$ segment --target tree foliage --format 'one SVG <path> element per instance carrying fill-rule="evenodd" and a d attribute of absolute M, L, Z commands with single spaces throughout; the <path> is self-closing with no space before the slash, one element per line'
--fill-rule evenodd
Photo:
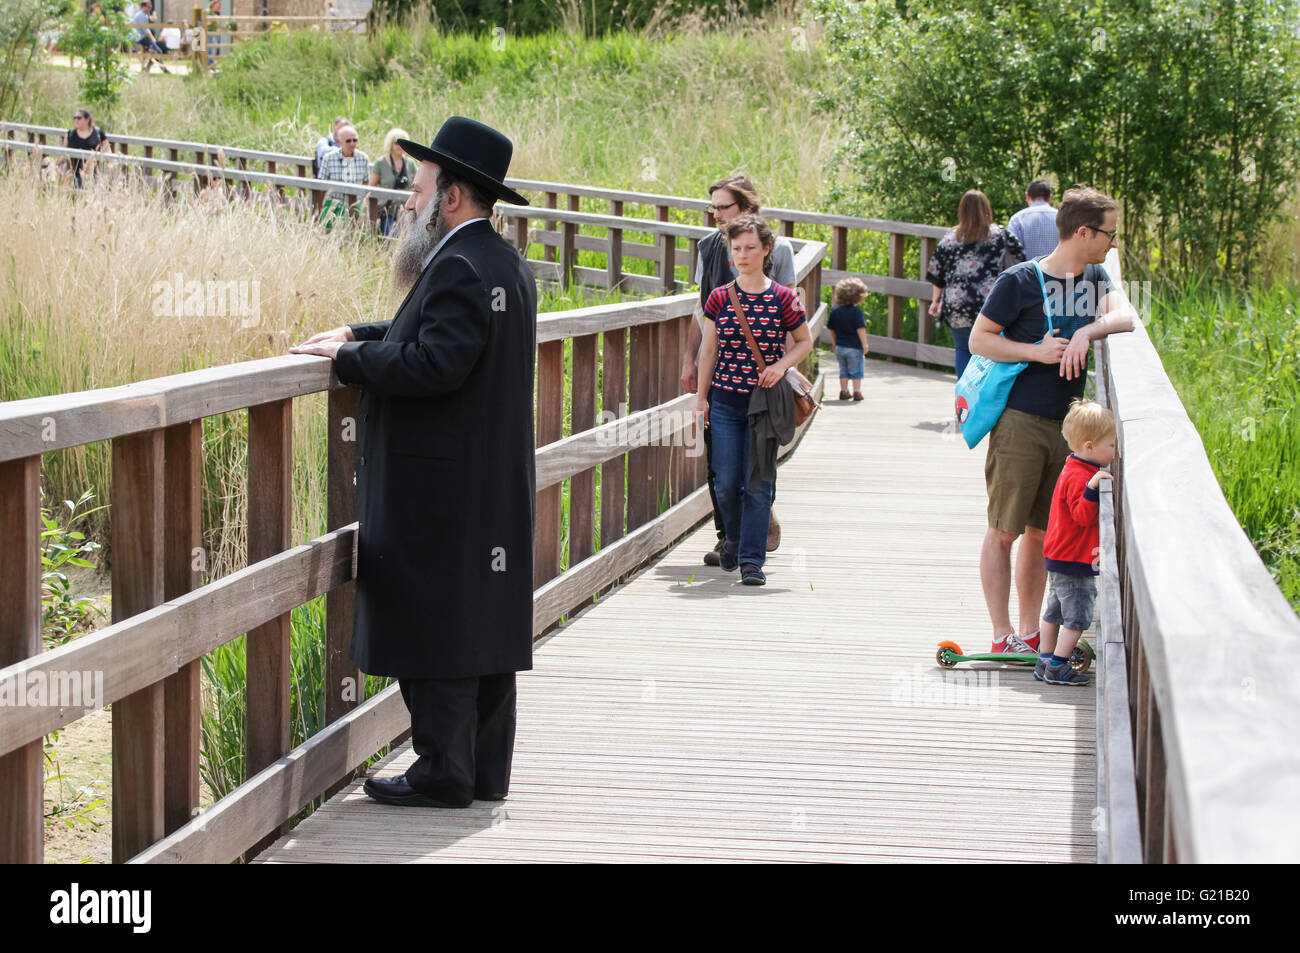
<path fill-rule="evenodd" d="M 1062 189 L 1077 183 L 1091 184 L 1121 200 L 1122 240 L 1131 265 L 1219 268 L 1245 274 L 1255 265 L 1259 240 L 1293 192 L 1300 149 L 1300 69 L 1295 3 L 1281 0 L 1114 0 L 1105 4 L 1042 0 L 1007 4 L 988 0 L 932 0 L 924 4 L 893 0 L 815 0 L 816 15 L 825 22 L 830 70 L 819 105 L 844 116 L 849 128 L 835 161 L 842 183 L 829 200 L 871 213 L 916 220 L 952 221 L 964 190 L 984 189 L 1001 219 L 1021 205 L 1025 185 L 1038 175 L 1055 178 Z"/>
<path fill-rule="evenodd" d="M 130 81 L 130 74 L 121 51 L 130 48 L 135 39 L 127 18 L 125 0 L 104 0 L 98 6 L 78 11 L 71 27 L 61 39 L 62 48 L 85 58 L 85 68 L 80 78 L 80 89 L 85 105 L 95 113 L 102 113 L 108 121 L 120 100 L 122 87 Z"/>
<path fill-rule="evenodd" d="M 72 8 L 72 0 L 0 0 L 0 117 L 10 118 L 21 99 L 27 76 L 41 47 L 42 34 L 50 28 Z"/>

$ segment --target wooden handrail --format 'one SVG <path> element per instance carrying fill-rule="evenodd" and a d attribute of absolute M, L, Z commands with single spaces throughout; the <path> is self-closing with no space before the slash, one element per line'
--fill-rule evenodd
<path fill-rule="evenodd" d="M 1300 854 L 1300 834 L 1291 819 L 1300 791 L 1300 758 L 1295 753 L 1294 725 L 1300 721 L 1300 699 L 1282 662 L 1300 643 L 1300 620 L 1284 598 L 1226 502 L 1201 442 L 1142 324 L 1133 333 L 1113 335 L 1102 341 L 1096 387 L 1116 416 L 1120 451 L 1115 463 L 1114 526 L 1117 584 L 1125 647 L 1138 809 L 1142 826 L 1142 855 L 1147 862 L 1244 863 L 1294 861 Z"/>

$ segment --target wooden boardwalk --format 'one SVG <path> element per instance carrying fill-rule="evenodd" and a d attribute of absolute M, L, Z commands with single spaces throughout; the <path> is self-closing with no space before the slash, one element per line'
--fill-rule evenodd
<path fill-rule="evenodd" d="M 537 647 L 534 671 L 519 676 L 519 722 L 510 799 L 457 811 L 390 807 L 371 802 L 354 782 L 259 857 L 268 862 L 663 861 L 1094 861 L 1097 853 L 1092 823 L 1097 792 L 1094 690 L 1044 686 L 1026 669 L 972 665 L 944 671 L 933 661 L 938 640 L 954 639 L 969 651 L 985 651 L 990 634 L 978 577 L 978 554 L 986 523 L 982 447 L 974 452 L 943 428 L 951 405 L 952 376 L 872 361 L 860 405 L 828 399 L 817 421 L 779 471 L 776 507 L 784 528 L 782 548 L 768 559 L 768 586 L 753 589 L 699 559 L 713 541 L 711 523 Z M 400 775 L 413 756 L 405 744 L 375 771 Z M 827 395 L 835 397 L 834 369 L 829 367 Z"/>

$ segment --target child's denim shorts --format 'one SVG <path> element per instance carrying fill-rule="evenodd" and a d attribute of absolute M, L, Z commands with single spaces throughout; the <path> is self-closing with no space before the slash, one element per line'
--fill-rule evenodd
<path fill-rule="evenodd" d="M 835 351 L 839 366 L 839 379 L 861 380 L 864 375 L 864 356 L 861 348 L 840 346 L 836 345 Z"/>
<path fill-rule="evenodd" d="M 1043 621 L 1082 632 L 1091 626 L 1097 590 L 1096 577 L 1048 571 L 1049 595 L 1043 617 Z"/>

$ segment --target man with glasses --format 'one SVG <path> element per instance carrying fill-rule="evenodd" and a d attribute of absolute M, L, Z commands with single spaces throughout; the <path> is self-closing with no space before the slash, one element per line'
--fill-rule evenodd
<path fill-rule="evenodd" d="M 350 125 L 344 125 L 337 132 L 339 148 L 328 151 L 321 161 L 318 179 L 361 185 L 368 181 L 370 165 L 368 156 L 357 148 L 358 136 L 356 129 Z M 332 226 L 334 220 L 345 213 L 347 208 L 345 192 L 329 191 L 326 196 L 321 218 L 328 228 Z"/>
<path fill-rule="evenodd" d="M 682 385 L 687 393 L 696 393 L 698 385 L 698 361 L 703 338 L 703 305 L 713 290 L 735 279 L 737 272 L 731 260 L 729 248 L 720 228 L 743 214 L 762 214 L 756 188 L 745 175 L 732 175 L 717 181 L 709 188 L 711 203 L 709 207 L 719 229 L 699 243 L 694 276 L 700 290 L 683 356 Z M 766 274 L 776 283 L 793 288 L 796 280 L 792 246 L 786 238 L 778 236 Z M 717 537 L 716 546 L 703 557 L 705 565 L 718 566 L 725 534 L 717 503 L 712 466 L 712 450 L 711 431 L 705 428 L 704 439 L 708 461 L 708 482 Z M 780 525 L 773 510 L 770 516 L 767 549 L 770 553 L 780 545 Z M 793 345 L 788 339 L 787 350 Z"/>
<path fill-rule="evenodd" d="M 970 353 L 1003 362 L 1029 362 L 1013 383 L 1005 409 L 989 435 L 985 464 L 989 524 L 980 555 L 981 582 L 993 630 L 993 652 L 1038 652 L 1038 619 L 1048 576 L 1042 548 L 1055 484 L 1070 451 L 1060 429 L 1072 401 L 1083 395 L 1091 343 L 1115 332 L 1132 330 L 1138 315 L 1121 290 L 1114 287 L 1102 264 L 1116 241 L 1118 206 L 1115 200 L 1089 187 L 1067 190 L 1056 214 L 1059 244 L 1047 257 L 1014 265 L 999 276 L 971 330 Z M 1021 538 L 1015 569 L 1019 608 L 1019 630 L 1010 622 L 1010 549 L 1017 538 Z M 1052 331 L 1048 334 L 1045 308 L 1050 309 Z"/>

